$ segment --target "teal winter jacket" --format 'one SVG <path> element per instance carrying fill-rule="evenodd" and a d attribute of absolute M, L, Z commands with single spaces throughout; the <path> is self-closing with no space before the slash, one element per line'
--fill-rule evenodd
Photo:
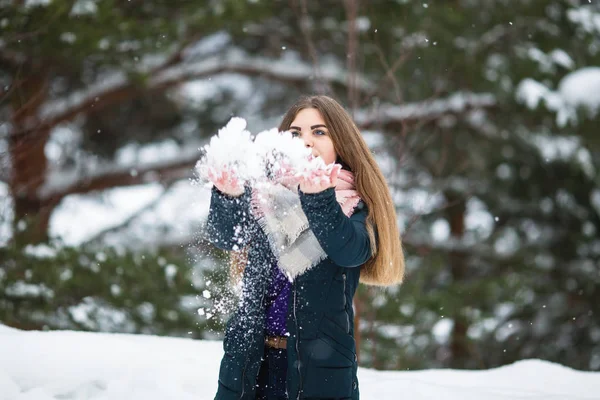
<path fill-rule="evenodd" d="M 360 268 L 371 256 L 370 240 L 365 225 L 367 210 L 363 202 L 359 203 L 351 217 L 347 217 L 336 200 L 334 187 L 315 194 L 298 193 L 311 229 L 328 257 L 295 279 L 290 294 L 287 318 L 287 328 L 290 333 L 287 344 L 288 363 L 287 388 L 289 399 L 359 399 L 356 350 L 354 341 L 353 300 L 359 280 Z M 230 197 L 213 188 L 207 228 L 210 240 L 218 247 L 225 250 L 248 248 L 248 261 L 244 272 L 241 298 L 236 311 L 227 323 L 224 344 L 224 354 L 220 367 L 216 400 L 254 400 L 255 388 L 264 348 L 265 312 L 265 295 L 271 278 L 270 269 L 275 260 L 266 237 L 251 214 L 250 203 L 251 188 L 239 197 Z"/>

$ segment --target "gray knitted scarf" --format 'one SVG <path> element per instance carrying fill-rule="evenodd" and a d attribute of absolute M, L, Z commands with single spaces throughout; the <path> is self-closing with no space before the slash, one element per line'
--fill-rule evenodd
<path fill-rule="evenodd" d="M 307 218 L 302 209 L 298 192 L 296 188 L 289 188 L 281 184 L 274 183 L 262 184 L 253 190 L 251 204 L 253 213 L 267 238 L 271 249 L 278 261 L 278 266 L 291 282 L 298 276 L 309 270 L 327 257 L 327 255 L 310 229 Z M 349 171 L 341 170 L 336 187 L 336 198 L 346 216 L 351 216 L 360 199 L 358 193 L 355 189 L 353 175 Z"/>

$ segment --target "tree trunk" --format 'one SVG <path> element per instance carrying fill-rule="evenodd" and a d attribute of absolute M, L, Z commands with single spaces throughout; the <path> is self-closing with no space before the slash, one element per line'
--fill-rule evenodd
<path fill-rule="evenodd" d="M 45 146 L 49 137 L 51 127 L 42 125 L 38 115 L 41 106 L 47 98 L 48 90 L 47 79 L 40 73 L 31 73 L 25 80 L 20 82 L 18 90 L 13 94 L 11 100 L 12 106 L 11 131 L 9 137 L 9 151 L 11 162 L 10 190 L 14 203 L 14 212 L 13 229 L 14 241 L 19 245 L 30 243 L 39 243 L 48 240 L 48 228 L 50 216 L 55 204 L 43 202 L 38 194 L 39 190 L 46 180 L 47 160 L 45 153 Z"/>
<path fill-rule="evenodd" d="M 449 361 L 449 366 L 453 368 L 464 368 L 470 359 L 470 354 L 467 333 L 469 324 L 467 319 L 463 312 L 463 306 L 459 305 L 447 316 L 453 319 L 454 323 L 450 341 L 450 351 L 451 357 Z M 450 227 L 451 236 L 453 240 L 458 241 L 462 239 L 465 232 L 465 220 L 466 202 L 461 194 L 446 192 L 445 196 L 449 205 L 446 211 L 447 217 Z M 449 261 L 453 284 L 459 284 L 467 278 L 467 271 L 466 256 L 463 251 L 457 250 L 452 250 L 449 254 Z M 468 295 L 467 293 L 455 293 L 462 298 Z"/>

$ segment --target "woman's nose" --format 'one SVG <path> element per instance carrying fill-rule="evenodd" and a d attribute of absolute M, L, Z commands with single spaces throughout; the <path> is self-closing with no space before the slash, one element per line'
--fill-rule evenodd
<path fill-rule="evenodd" d="M 310 148 L 314 147 L 313 146 L 313 144 L 311 140 L 305 137 L 303 137 L 304 143 L 305 143 L 305 147 Z"/>

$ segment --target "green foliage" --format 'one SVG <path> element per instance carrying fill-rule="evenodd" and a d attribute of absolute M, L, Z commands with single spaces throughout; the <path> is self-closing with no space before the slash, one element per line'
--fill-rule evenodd
<path fill-rule="evenodd" d="M 582 113 L 576 126 L 560 127 L 543 106 L 532 112 L 514 101 L 516 87 L 525 77 L 540 80 L 553 89 L 570 70 L 559 65 L 544 69 L 530 54 L 562 49 L 574 59 L 576 68 L 598 64 L 597 36 L 582 32 L 566 15 L 578 5 L 565 1 L 491 1 L 429 2 L 426 10 L 422 2 L 404 2 L 393 11 L 373 4 L 369 14 L 372 28 L 376 28 L 380 46 L 384 38 L 397 44 L 382 54 L 392 60 L 407 52 L 409 56 L 396 75 L 405 100 L 416 100 L 467 89 L 492 92 L 499 103 L 490 112 L 478 114 L 479 120 L 469 120 L 468 114 L 450 119 L 447 125 L 422 123 L 410 128 L 404 140 L 397 139 L 406 127 L 389 127 L 389 149 L 399 149 L 398 158 L 404 159 L 408 184 L 399 183 L 399 192 L 420 190 L 440 198 L 443 205 L 416 219 L 405 233 L 409 275 L 399 291 L 360 291 L 361 333 L 361 364 L 372 367 L 409 369 L 433 367 L 487 368 L 534 356 L 583 369 L 600 369 L 600 331 L 598 321 L 598 228 L 598 172 L 597 122 Z M 494 219 L 491 232 L 451 231 L 456 217 L 465 223 L 467 213 L 450 212 L 455 201 L 481 205 L 483 213 Z M 545 156 L 549 146 L 558 146 L 557 152 L 570 154 L 554 141 L 559 139 L 578 144 L 579 152 L 564 156 Z M 450 226 L 450 236 L 444 244 L 431 239 L 432 225 L 442 222 Z M 420 34 L 424 36 L 420 45 L 402 49 L 399 43 Z M 415 208 L 401 206 L 398 213 L 410 221 Z"/>
<path fill-rule="evenodd" d="M 144 333 L 162 335 L 203 337 L 206 330 L 212 328 L 203 320 L 199 319 L 196 312 L 198 308 L 205 307 L 206 300 L 202 295 L 206 289 L 205 282 L 201 277 L 195 276 L 197 268 L 179 255 L 164 251 L 148 252 L 119 251 L 110 248 L 102 249 L 65 247 L 53 245 L 37 245 L 21 249 L 11 246 L 0 249 L 0 319 L 3 323 L 23 329 L 69 329 L 112 332 Z"/>

